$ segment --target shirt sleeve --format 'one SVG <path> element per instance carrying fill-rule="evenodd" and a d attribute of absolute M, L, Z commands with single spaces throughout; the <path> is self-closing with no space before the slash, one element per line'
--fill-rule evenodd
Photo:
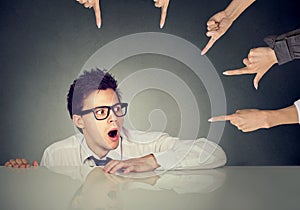
<path fill-rule="evenodd" d="M 166 133 L 158 132 L 144 132 L 132 130 L 127 130 L 126 138 L 123 139 L 123 150 L 124 158 L 132 158 L 144 156 L 149 154 L 153 154 L 157 162 L 161 166 L 156 170 L 168 170 L 173 169 L 177 170 L 186 169 L 210 169 L 220 167 L 225 165 L 227 160 L 225 153 L 221 147 L 215 143 L 203 138 L 195 140 L 180 140 L 179 138 L 170 136 Z"/>
<path fill-rule="evenodd" d="M 174 141 L 174 137 L 168 137 L 163 140 L 165 145 L 170 140 L 167 138 L 171 138 L 173 142 L 173 146 L 167 150 L 153 153 L 158 163 L 161 167 L 158 169 L 165 170 L 174 169 L 178 170 L 185 169 L 210 169 L 224 166 L 227 160 L 226 155 L 222 148 L 218 145 L 204 138 L 202 138 L 195 140 L 180 140 L 178 139 Z"/>
<path fill-rule="evenodd" d="M 43 166 L 48 167 L 49 165 L 49 154 L 47 149 L 46 149 L 43 154 L 42 158 L 40 162 L 40 166 Z"/>
<path fill-rule="evenodd" d="M 296 107 L 298 115 L 299 123 L 300 125 L 300 99 L 295 102 L 294 103 L 294 104 Z"/>
<path fill-rule="evenodd" d="M 274 50 L 278 61 L 278 64 L 281 65 L 295 59 L 299 59 L 300 57 L 300 29 L 295 30 L 278 36 L 274 35 L 266 37 L 264 40 L 268 45 L 268 46 Z"/>

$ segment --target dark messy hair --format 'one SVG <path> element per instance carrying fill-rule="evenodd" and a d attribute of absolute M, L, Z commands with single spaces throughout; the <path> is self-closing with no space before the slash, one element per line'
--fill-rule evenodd
<path fill-rule="evenodd" d="M 95 69 L 90 70 L 92 71 L 84 71 L 78 78 L 74 80 L 70 87 L 67 97 L 67 106 L 71 119 L 73 115 L 74 114 L 79 114 L 83 107 L 83 102 L 87 96 L 96 90 L 102 90 L 111 89 L 115 91 L 117 95 L 119 100 L 120 100 L 120 96 L 119 92 L 117 88 L 118 86 L 117 82 L 113 76 L 105 70 L 101 70 L 97 68 Z"/>

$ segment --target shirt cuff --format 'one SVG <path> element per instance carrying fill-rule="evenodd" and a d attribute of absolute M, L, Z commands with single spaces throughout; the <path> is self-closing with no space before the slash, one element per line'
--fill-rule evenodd
<path fill-rule="evenodd" d="M 296 107 L 298 115 L 299 125 L 300 123 L 300 99 L 295 102 L 294 103 L 294 104 Z"/>
<path fill-rule="evenodd" d="M 288 45 L 287 40 L 280 40 L 275 42 L 274 50 L 278 61 L 278 64 L 281 65 L 285 63 L 289 62 L 293 60 L 290 54 L 289 48 Z"/>
<path fill-rule="evenodd" d="M 265 38 L 264 39 L 268 46 L 274 50 L 278 61 L 278 64 L 281 65 L 295 59 L 299 59 L 300 57 L 300 29 L 298 29 L 278 36 L 274 35 L 269 36 Z"/>
<path fill-rule="evenodd" d="M 271 36 L 267 36 L 269 37 L 264 38 L 265 43 L 271 48 L 274 50 L 277 60 L 279 65 L 281 65 L 288 62 L 292 60 L 291 56 L 289 51 L 288 44 L 285 39 L 280 40 L 276 40 L 277 37 L 273 35 Z"/>

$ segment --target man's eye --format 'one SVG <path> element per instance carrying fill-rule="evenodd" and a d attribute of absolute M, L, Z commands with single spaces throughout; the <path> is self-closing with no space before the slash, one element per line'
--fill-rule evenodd
<path fill-rule="evenodd" d="M 103 109 L 98 109 L 97 111 L 96 109 L 96 114 L 99 115 L 104 115 L 105 114 L 105 110 Z"/>
<path fill-rule="evenodd" d="M 122 110 L 121 106 L 117 106 L 115 107 L 114 108 L 115 113 L 116 112 L 120 112 Z"/>

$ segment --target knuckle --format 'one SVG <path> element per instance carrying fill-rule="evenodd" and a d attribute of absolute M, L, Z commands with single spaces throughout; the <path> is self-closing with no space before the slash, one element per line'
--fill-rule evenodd
<path fill-rule="evenodd" d="M 22 158 L 22 163 L 26 164 L 28 161 L 24 158 Z"/>
<path fill-rule="evenodd" d="M 250 63 L 254 60 L 253 59 L 252 55 L 250 55 L 248 56 L 248 60 Z"/>
<path fill-rule="evenodd" d="M 254 68 L 253 64 L 251 63 L 250 62 L 247 66 L 247 67 L 252 68 Z"/>
<path fill-rule="evenodd" d="M 242 111 L 239 109 L 237 110 L 236 111 L 234 114 L 235 117 L 238 117 L 240 112 Z"/>

